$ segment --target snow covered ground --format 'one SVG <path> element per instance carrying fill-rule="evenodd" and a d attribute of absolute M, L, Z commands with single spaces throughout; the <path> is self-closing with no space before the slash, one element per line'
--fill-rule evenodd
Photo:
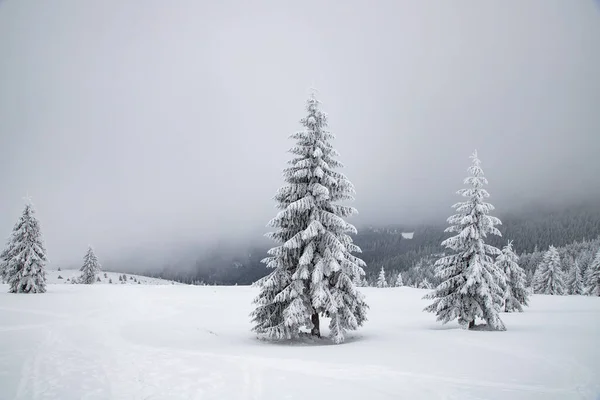
<path fill-rule="evenodd" d="M 455 323 L 444 326 L 435 322 L 434 316 L 420 311 L 427 303 L 419 298 L 427 291 L 409 288 L 363 288 L 371 308 L 367 324 L 341 345 L 332 345 L 327 341 L 274 344 L 260 341 L 251 333 L 248 315 L 256 289 L 248 287 L 226 287 L 175 285 L 76 285 L 54 284 L 48 286 L 48 293 L 39 295 L 7 294 L 7 285 L 0 285 L 0 399 L 270 399 L 362 399 L 600 399 L 600 298 L 535 296 L 525 313 L 502 315 L 508 332 L 467 331 L 459 329 Z"/>
<path fill-rule="evenodd" d="M 47 282 L 50 284 L 70 284 L 74 277 L 76 279 L 81 275 L 81 271 L 73 269 L 64 269 L 60 271 L 54 270 L 47 270 Z M 124 284 L 137 284 L 139 283 L 145 285 L 179 285 L 180 283 L 162 279 L 130 274 L 124 274 L 128 277 Z M 124 273 L 110 272 L 103 272 L 99 276 L 101 281 L 96 284 L 111 284 L 122 284 L 118 277 Z"/>

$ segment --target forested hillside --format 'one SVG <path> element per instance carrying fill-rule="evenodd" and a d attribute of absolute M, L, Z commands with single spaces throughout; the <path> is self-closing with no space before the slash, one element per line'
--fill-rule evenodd
<path fill-rule="evenodd" d="M 520 254 L 533 252 L 536 247 L 541 250 L 551 245 L 563 246 L 573 242 L 588 239 L 594 239 L 600 235 L 600 204 L 591 204 L 587 204 L 563 208 L 559 210 L 537 208 L 522 212 L 502 215 L 497 213 L 503 223 L 499 228 L 502 233 L 503 238 L 489 237 L 489 243 L 497 247 L 502 247 L 508 239 L 512 240 L 515 251 Z M 404 226 L 399 224 L 382 227 L 361 227 L 355 241 L 363 250 L 361 257 L 367 264 L 366 272 L 370 280 L 375 279 L 382 265 L 386 271 L 406 271 L 424 257 L 444 251 L 439 244 L 448 236 L 444 231 L 447 225 L 443 220 L 438 225 Z M 273 245 L 265 239 L 260 244 L 244 248 L 223 250 L 215 249 L 205 256 L 185 265 L 179 263 L 170 267 L 166 265 L 159 271 L 145 271 L 154 275 L 185 282 L 200 281 L 211 284 L 250 284 L 268 272 L 260 260 L 266 256 L 266 251 Z M 403 238 L 403 233 L 414 232 L 412 239 Z"/>

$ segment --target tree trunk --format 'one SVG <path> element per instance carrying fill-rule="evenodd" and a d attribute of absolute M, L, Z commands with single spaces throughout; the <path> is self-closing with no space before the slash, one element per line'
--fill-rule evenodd
<path fill-rule="evenodd" d="M 319 315 L 316 311 L 315 313 L 313 313 L 311 317 L 311 321 L 313 325 L 313 327 L 311 330 L 311 335 L 316 336 L 319 338 L 321 337 L 320 334 L 320 329 L 319 325 L 320 323 L 319 319 Z"/>
<path fill-rule="evenodd" d="M 474 328 L 475 326 L 475 321 L 473 320 L 471 320 L 468 325 L 468 328 L 469 330 Z"/>

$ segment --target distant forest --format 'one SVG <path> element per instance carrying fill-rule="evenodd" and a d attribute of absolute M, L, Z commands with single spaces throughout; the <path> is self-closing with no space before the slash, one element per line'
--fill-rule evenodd
<path fill-rule="evenodd" d="M 508 239 L 513 241 L 513 247 L 518 255 L 546 249 L 551 245 L 564 246 L 576 241 L 596 239 L 600 234 L 600 203 L 588 204 L 552 210 L 540 208 L 513 214 L 498 215 L 503 224 L 499 227 L 503 237 L 489 237 L 489 243 L 501 249 Z M 406 271 L 427 256 L 444 252 L 440 244 L 449 235 L 443 232 L 447 225 L 442 223 L 435 225 L 410 226 L 394 225 L 382 227 L 363 227 L 355 237 L 355 242 L 364 251 L 360 256 L 367 264 L 367 279 L 374 280 L 382 266 L 388 271 Z M 233 251 L 216 248 L 200 259 L 187 265 L 164 266 L 160 272 L 145 271 L 149 275 L 185 282 L 202 282 L 207 284 L 244 285 L 250 284 L 268 273 L 268 269 L 260 262 L 266 255 L 267 250 L 275 244 L 265 240 L 264 244 L 252 246 Z M 414 232 L 412 239 L 403 238 L 402 233 Z"/>

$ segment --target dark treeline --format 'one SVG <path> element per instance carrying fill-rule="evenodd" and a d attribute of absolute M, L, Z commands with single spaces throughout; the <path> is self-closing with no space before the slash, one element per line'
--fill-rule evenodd
<path fill-rule="evenodd" d="M 594 239 L 600 235 L 600 204 L 587 204 L 559 209 L 538 209 L 504 215 L 498 214 L 503 224 L 499 227 L 503 238 L 489 237 L 489 243 L 499 248 L 506 244 L 506 240 L 512 240 L 516 254 L 522 254 L 547 249 L 549 245 L 564 246 L 573 242 Z M 392 225 L 384 227 L 363 227 L 356 236 L 355 241 L 363 250 L 361 257 L 367 264 L 366 272 L 369 281 L 375 280 L 382 266 L 387 271 L 405 271 L 414 266 L 422 259 L 444 251 L 440 244 L 449 235 L 443 232 L 447 226 L 443 220 L 439 225 L 406 226 L 400 225 Z M 250 284 L 269 272 L 261 262 L 272 243 L 266 240 L 257 245 L 233 251 L 216 248 L 203 257 L 194 262 L 179 263 L 165 266 L 158 272 L 145 271 L 150 275 L 185 282 L 203 282 L 209 284 L 241 285 Z M 415 232 L 412 239 L 403 238 L 402 233 Z"/>

